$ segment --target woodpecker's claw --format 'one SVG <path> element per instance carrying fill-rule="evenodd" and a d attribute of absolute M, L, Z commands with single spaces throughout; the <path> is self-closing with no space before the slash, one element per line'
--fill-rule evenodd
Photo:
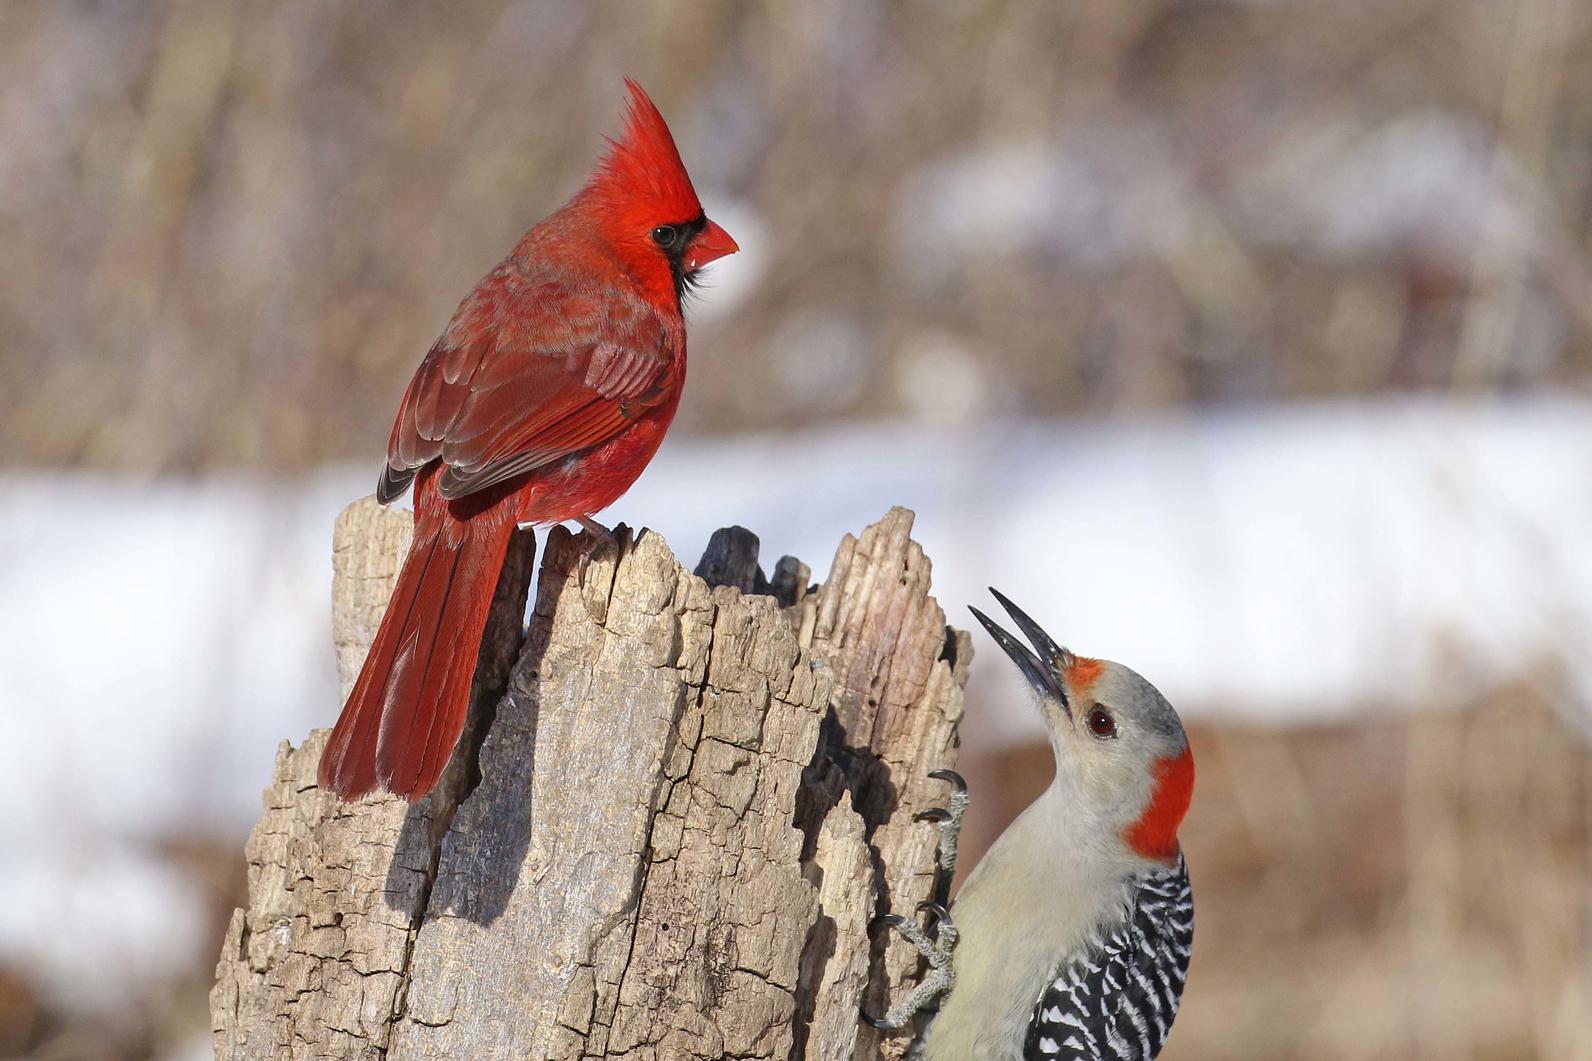
<path fill-rule="evenodd" d="M 860 1010 L 860 1018 L 867 1025 L 878 1030 L 894 1030 L 906 1026 L 919 1011 L 932 1007 L 955 984 L 951 958 L 958 936 L 948 910 L 939 902 L 927 901 L 918 905 L 917 911 L 930 913 L 934 920 L 928 931 L 909 919 L 894 913 L 876 916 L 867 927 L 871 936 L 882 924 L 895 928 L 905 940 L 914 946 L 928 965 L 928 972 L 907 997 L 889 1008 L 884 1016 L 876 1018 Z"/>
<path fill-rule="evenodd" d="M 910 920 L 901 915 L 889 913 L 876 916 L 871 920 L 867 928 L 867 932 L 871 937 L 882 925 L 888 925 L 903 930 L 913 924 Z"/>
<path fill-rule="evenodd" d="M 936 823 L 941 831 L 938 855 L 938 879 L 936 883 L 936 896 L 942 903 L 949 899 L 949 891 L 958 855 L 958 842 L 962 821 L 970 802 L 966 780 L 956 771 L 941 768 L 931 771 L 928 776 L 951 784 L 952 790 L 947 800 L 948 807 L 929 808 L 914 815 L 914 821 L 926 821 Z"/>
<path fill-rule="evenodd" d="M 939 902 L 927 901 L 917 904 L 917 912 L 927 912 L 933 915 L 934 920 L 928 927 L 928 933 L 936 940 L 936 950 L 943 951 L 948 959 L 959 938 L 959 933 L 949 910 Z"/>
<path fill-rule="evenodd" d="M 926 928 L 898 914 L 888 913 L 875 917 L 868 926 L 870 937 L 882 926 L 893 927 L 918 950 L 928 966 L 927 974 L 909 994 L 878 1019 L 863 1011 L 859 1016 L 866 1025 L 878 1030 L 894 1030 L 906 1026 L 919 1011 L 933 1007 L 954 985 L 954 976 L 951 960 L 959 935 L 946 903 L 955 866 L 960 826 L 970 801 L 965 781 L 956 771 L 938 768 L 927 776 L 952 784 L 947 807 L 929 808 L 914 815 L 914 820 L 935 823 L 940 831 L 936 899 L 918 903 L 917 912 L 929 914 L 932 919 Z"/>

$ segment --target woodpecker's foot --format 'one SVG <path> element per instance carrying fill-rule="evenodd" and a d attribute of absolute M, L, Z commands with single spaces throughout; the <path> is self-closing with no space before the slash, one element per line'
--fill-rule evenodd
<path fill-rule="evenodd" d="M 940 839 L 938 854 L 939 884 L 936 894 L 943 901 L 948 899 L 950 882 L 954 874 L 958 853 L 959 834 L 963 819 L 970 803 L 966 782 L 958 772 L 947 769 L 937 769 L 929 773 L 929 777 L 948 782 L 953 786 L 945 807 L 938 807 L 920 812 L 914 816 L 914 820 L 935 822 L 939 827 Z"/>
<path fill-rule="evenodd" d="M 865 1010 L 860 1014 L 862 1021 L 875 1029 L 894 1030 L 906 1026 L 918 1012 L 930 1008 L 954 986 L 954 975 L 951 959 L 959 935 L 948 910 L 938 902 L 919 903 L 918 912 L 927 911 L 935 918 L 928 931 L 913 921 L 896 914 L 886 914 L 876 918 L 869 925 L 870 936 L 881 924 L 893 927 L 920 952 L 929 967 L 923 979 L 905 998 L 890 1007 L 883 1017 L 872 1017 Z"/>
<path fill-rule="evenodd" d="M 882 924 L 894 927 L 918 950 L 928 965 L 928 970 L 921 982 L 903 999 L 891 1007 L 883 1017 L 875 1018 L 863 1011 L 860 1018 L 870 1026 L 884 1031 L 905 1027 L 919 1011 L 933 1007 L 955 984 L 951 958 L 958 939 L 957 929 L 945 905 L 957 861 L 959 833 L 970 799 L 965 781 L 956 771 L 938 768 L 927 775 L 953 786 L 945 807 L 936 807 L 917 813 L 913 820 L 933 822 L 939 827 L 938 869 L 935 894 L 942 901 L 920 903 L 917 910 L 931 913 L 933 920 L 927 930 L 901 915 L 887 914 L 876 918 L 869 926 L 870 935 Z"/>

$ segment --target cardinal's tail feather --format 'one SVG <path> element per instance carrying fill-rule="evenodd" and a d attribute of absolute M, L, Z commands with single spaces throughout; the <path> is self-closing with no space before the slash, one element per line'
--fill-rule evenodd
<path fill-rule="evenodd" d="M 355 800 L 381 786 L 414 802 L 433 789 L 448 761 L 464 725 L 481 638 L 515 524 L 505 513 L 487 511 L 465 522 L 422 518 L 370 651 L 329 740 L 319 766 L 319 785 L 346 800 Z"/>

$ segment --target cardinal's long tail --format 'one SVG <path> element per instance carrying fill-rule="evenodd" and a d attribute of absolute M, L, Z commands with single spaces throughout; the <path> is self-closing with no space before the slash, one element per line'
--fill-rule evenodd
<path fill-rule="evenodd" d="M 462 502 L 447 503 L 437 495 L 431 475 L 423 474 L 416 486 L 415 535 L 379 629 L 319 764 L 319 785 L 346 800 L 354 800 L 381 786 L 414 802 L 433 789 L 451 755 L 465 723 L 477 657 L 494 592 L 516 523 L 513 498 L 483 498 L 461 511 Z"/>

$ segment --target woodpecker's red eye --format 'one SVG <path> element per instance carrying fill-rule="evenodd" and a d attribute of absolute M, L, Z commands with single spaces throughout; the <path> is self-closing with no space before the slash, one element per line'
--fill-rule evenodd
<path fill-rule="evenodd" d="M 1113 738 L 1117 736 L 1117 726 L 1112 715 L 1101 707 L 1096 706 L 1092 709 L 1087 717 L 1088 726 L 1094 735 L 1103 739 Z"/>

